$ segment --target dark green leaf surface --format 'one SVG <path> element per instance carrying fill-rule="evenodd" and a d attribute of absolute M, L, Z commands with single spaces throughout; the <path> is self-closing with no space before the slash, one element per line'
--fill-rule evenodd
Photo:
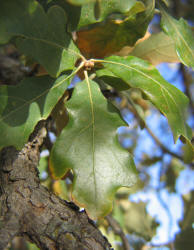
<path fill-rule="evenodd" d="M 0 148 L 7 146 L 12 145 L 20 149 L 27 141 L 29 136 L 32 132 L 34 128 L 38 121 L 42 119 L 46 119 L 70 83 L 70 76 L 64 75 L 56 80 L 55 80 L 47 76 L 41 77 L 26 78 L 26 79 L 22 81 L 20 85 L 14 86 L 0 86 L 0 130 L 1 134 L 0 139 Z"/>
<path fill-rule="evenodd" d="M 69 169 L 73 169 L 75 177 L 73 185 L 73 198 L 80 206 L 85 207 L 92 218 L 102 217 L 109 213 L 111 209 L 113 196 L 117 189 L 122 186 L 131 187 L 136 181 L 136 170 L 133 160 L 130 155 L 119 143 L 116 132 L 118 127 L 126 125 L 118 113 L 114 106 L 109 103 L 102 94 L 97 84 L 93 81 L 89 80 L 85 80 L 77 85 L 70 100 L 67 104 L 67 109 L 69 113 L 69 122 L 55 142 L 51 155 L 50 162 L 50 167 L 53 174 L 56 178 L 60 178 L 64 176 Z"/>
<path fill-rule="evenodd" d="M 37 1 L 31 0 L 7 0 L 5 1 L 1 1 L 0 12 L 0 43 L 8 42 L 10 38 L 15 37 L 17 46 L 21 52 L 30 56 L 39 62 L 48 72 L 52 76 L 58 76 L 62 71 L 72 69 L 76 61 L 79 56 L 79 52 L 75 45 L 66 31 L 66 16 L 64 10 L 58 6 L 54 6 L 49 9 L 47 13 L 44 12 L 43 8 L 39 5 Z"/>
<path fill-rule="evenodd" d="M 55 0 L 58 4 L 59 2 L 61 6 L 63 6 L 67 13 L 70 27 L 70 31 L 79 30 L 85 26 L 102 22 L 103 21 L 112 14 L 113 14 L 114 19 L 116 17 L 123 19 L 124 17 L 128 17 L 134 15 L 139 12 L 144 10 L 145 8 L 144 1 L 146 4 L 147 8 L 144 14 L 145 21 L 145 25 L 147 23 L 147 19 L 146 16 L 150 16 L 151 12 L 150 13 L 150 8 L 152 8 L 154 0 L 150 0 L 140 1 L 132 0 L 128 1 L 124 0 L 114 0 L 92 1 L 87 1 L 88 3 L 81 6 L 75 6 L 68 4 L 64 3 L 63 4 L 61 0 Z M 79 19 L 73 16 L 75 15 L 73 14 L 77 13 L 77 17 L 79 17 Z M 141 24 L 144 25 L 144 22 Z"/>
<path fill-rule="evenodd" d="M 142 60 L 132 56 L 126 58 L 122 58 L 117 56 L 114 56 L 107 58 L 103 64 L 109 71 L 115 75 L 115 77 L 120 77 L 126 84 L 126 86 L 140 89 L 147 97 L 167 118 L 173 132 L 175 142 L 181 134 L 186 138 L 191 139 L 191 131 L 185 122 L 184 118 L 186 109 L 188 102 L 188 98 L 179 90 L 175 87 L 164 80 L 157 70 L 150 64 Z"/>
<path fill-rule="evenodd" d="M 166 33 L 168 35 L 172 38 L 175 44 L 176 48 L 177 54 L 180 59 L 186 66 L 194 68 L 194 36 L 191 28 L 183 18 L 182 18 L 178 21 L 169 15 L 162 9 L 162 16 L 161 25 L 163 29 Z"/>

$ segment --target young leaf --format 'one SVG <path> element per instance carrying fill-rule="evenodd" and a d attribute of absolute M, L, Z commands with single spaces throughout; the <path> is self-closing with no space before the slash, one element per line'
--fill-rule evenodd
<path fill-rule="evenodd" d="M 108 102 L 102 94 L 98 86 L 94 81 L 87 79 L 77 85 L 70 100 L 67 104 L 67 109 L 69 113 L 69 122 L 57 139 L 51 152 L 50 165 L 51 172 L 55 178 L 60 178 L 64 176 L 69 169 L 73 169 L 75 177 L 73 185 L 73 191 L 72 195 L 75 202 L 86 209 L 92 218 L 102 217 L 109 213 L 111 209 L 113 196 L 117 189 L 122 186 L 129 187 L 135 183 L 137 178 L 135 166 L 132 158 L 128 152 L 119 144 L 116 131 L 119 126 L 126 125 L 119 115 L 115 107 Z"/>
<path fill-rule="evenodd" d="M 129 54 L 133 56 L 135 56 L 148 61 L 154 65 L 156 65 L 163 62 L 179 62 L 179 59 L 176 53 L 174 41 L 168 36 L 162 32 L 155 34 L 153 34 L 149 37 L 143 41 L 137 44 L 134 48 Z"/>
<path fill-rule="evenodd" d="M 179 90 L 175 87 L 164 80 L 157 70 L 157 69 L 145 61 L 132 56 L 130 56 L 123 58 L 117 56 L 113 56 L 105 59 L 103 64 L 105 68 L 111 71 L 111 77 L 113 73 L 117 77 L 122 79 L 128 87 L 139 88 L 147 97 L 167 118 L 173 132 L 175 143 L 180 135 L 182 135 L 189 140 L 191 137 L 191 131 L 187 125 L 184 120 L 185 114 L 185 110 L 187 106 L 188 102 L 188 98 Z M 98 61 L 103 62 L 103 60 L 95 60 Z M 109 84 L 111 85 L 111 81 Z"/>
<path fill-rule="evenodd" d="M 72 69 L 76 61 L 80 56 L 78 51 L 71 38 L 66 31 L 66 15 L 62 8 L 58 6 L 52 6 L 46 14 L 38 2 L 34 0 L 7 0 L 1 2 L 0 15 L 0 36 L 4 39 L 0 39 L 0 43 L 8 42 L 10 38 L 16 37 L 16 45 L 21 52 L 32 57 L 40 63 L 48 72 L 52 76 L 58 76 L 62 71 Z"/>
<path fill-rule="evenodd" d="M 71 81 L 70 76 L 64 75 L 56 80 L 53 79 L 48 76 L 28 78 L 22 81 L 20 85 L 14 86 L 0 86 L 0 129 L 1 133 L 0 140 L 0 148 L 11 145 L 16 146 L 19 150 L 26 143 L 29 136 L 32 132 L 37 122 L 48 117 L 54 107 L 64 92 Z"/>
<path fill-rule="evenodd" d="M 185 64 L 186 66 L 194 68 L 194 38 L 192 30 L 184 19 L 182 18 L 178 21 L 169 15 L 163 10 L 165 9 L 161 9 L 162 17 L 161 21 L 161 25 L 163 29 L 166 33 L 168 35 L 172 38 L 175 44 L 178 57 L 180 58 L 181 62 Z"/>
<path fill-rule="evenodd" d="M 132 5 L 125 19 L 109 19 L 105 22 L 88 30 L 82 30 L 77 33 L 77 44 L 79 48 L 84 55 L 89 58 L 103 58 L 106 56 L 111 55 L 121 50 L 125 46 L 132 46 L 138 39 L 144 35 L 147 29 L 148 24 L 151 19 L 153 15 L 154 5 L 154 1 L 147 1 L 149 4 L 146 9 L 142 2 L 134 1 L 134 5 Z"/>

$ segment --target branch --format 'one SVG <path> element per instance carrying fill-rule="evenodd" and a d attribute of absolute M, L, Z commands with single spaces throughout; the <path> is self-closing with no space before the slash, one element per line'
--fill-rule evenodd
<path fill-rule="evenodd" d="M 46 130 L 43 121 L 36 129 L 30 140 L 21 151 L 17 151 L 14 147 L 8 147 L 3 149 L 0 156 L 0 194 L 1 218 L 3 218 L 0 222 L 0 250 L 3 250 L 12 239 L 16 236 L 23 236 L 37 245 L 40 249 L 75 250 L 100 249 L 111 249 L 110 245 L 84 211 L 80 212 L 78 207 L 71 203 L 64 201 L 55 195 L 49 192 L 46 188 L 41 185 L 39 180 L 37 166 L 39 159 L 39 149 L 46 135 Z"/>
<path fill-rule="evenodd" d="M 123 249 L 125 250 L 129 250 L 131 249 L 129 243 L 129 242 L 124 233 L 121 227 L 117 221 L 110 215 L 109 215 L 105 217 L 107 218 L 106 219 L 116 235 L 120 236 L 121 239 L 123 244 Z"/>

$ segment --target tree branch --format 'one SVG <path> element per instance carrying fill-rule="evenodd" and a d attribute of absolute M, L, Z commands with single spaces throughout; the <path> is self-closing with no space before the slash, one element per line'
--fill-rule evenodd
<path fill-rule="evenodd" d="M 21 151 L 17 151 L 14 147 L 8 147 L 3 149 L 0 156 L 0 194 L 1 218 L 3 218 L 0 222 L 0 250 L 4 249 L 14 236 L 23 236 L 37 245 L 41 249 L 57 250 L 96 249 L 111 249 L 110 245 L 84 211 L 80 212 L 78 207 L 71 203 L 66 202 L 48 191 L 45 187 L 41 186 L 38 175 L 37 165 L 39 160 L 39 149 L 46 135 L 46 130 L 43 121 L 36 129 L 29 142 Z"/>
<path fill-rule="evenodd" d="M 113 230 L 116 235 L 120 236 L 121 239 L 123 244 L 123 249 L 125 250 L 129 250 L 131 249 L 129 243 L 128 238 L 127 240 L 126 236 L 123 231 L 121 227 L 117 221 L 110 215 L 108 215 L 107 217 L 106 215 L 106 220 L 107 220 L 110 226 Z"/>

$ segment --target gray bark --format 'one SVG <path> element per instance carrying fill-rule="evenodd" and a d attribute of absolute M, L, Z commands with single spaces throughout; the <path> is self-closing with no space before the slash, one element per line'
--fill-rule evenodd
<path fill-rule="evenodd" d="M 8 147 L 3 149 L 0 156 L 0 212 L 1 216 L 0 221 L 0 250 L 3 250 L 12 239 L 16 236 L 22 236 L 34 243 L 41 249 L 58 250 L 62 249 L 69 250 L 95 249 L 99 250 L 104 249 L 112 249 L 107 240 L 102 235 L 93 222 L 90 220 L 85 212 L 80 212 L 78 207 L 61 199 L 49 191 L 41 185 L 39 180 L 37 166 L 39 159 L 39 149 L 42 144 L 46 134 L 46 130 L 42 124 L 36 129 L 32 138 L 20 152 L 13 147 Z"/>

